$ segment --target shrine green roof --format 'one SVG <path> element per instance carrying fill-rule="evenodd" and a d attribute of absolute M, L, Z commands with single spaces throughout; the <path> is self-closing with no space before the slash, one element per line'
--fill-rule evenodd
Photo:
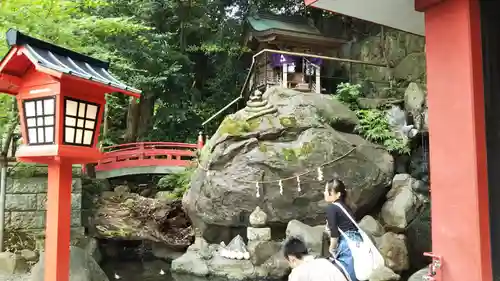
<path fill-rule="evenodd" d="M 314 35 L 318 35 L 322 36 L 321 32 L 317 28 L 310 24 L 307 18 L 299 16 L 283 16 L 267 14 L 259 14 L 248 17 L 247 20 L 252 29 L 258 32 L 263 32 L 271 30 L 278 30 L 294 32 L 309 34 Z"/>

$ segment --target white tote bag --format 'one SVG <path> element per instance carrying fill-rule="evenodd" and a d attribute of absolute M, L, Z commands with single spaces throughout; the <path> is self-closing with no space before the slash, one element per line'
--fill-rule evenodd
<path fill-rule="evenodd" d="M 360 281 L 370 280 L 369 279 L 374 270 L 380 267 L 384 266 L 385 262 L 383 257 L 378 250 L 366 233 L 362 230 L 356 222 L 342 205 L 338 203 L 335 203 L 345 214 L 352 222 L 356 226 L 361 237 L 363 242 L 355 241 L 350 238 L 339 228 L 341 235 L 345 238 L 350 249 L 353 257 L 355 276 Z"/>

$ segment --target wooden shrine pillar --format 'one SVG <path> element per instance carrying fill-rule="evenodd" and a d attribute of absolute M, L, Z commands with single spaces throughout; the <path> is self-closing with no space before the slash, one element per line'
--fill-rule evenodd
<path fill-rule="evenodd" d="M 284 63 L 283 65 L 282 63 L 282 86 L 285 88 L 289 87 L 288 86 L 288 64 Z"/>
<path fill-rule="evenodd" d="M 430 155 L 432 235 L 433 254 L 442 257 L 442 265 L 436 276 L 437 281 L 492 281 L 492 273 L 489 222 L 488 182 L 485 123 L 485 109 L 483 87 L 482 51 L 479 6 L 479 0 L 446 0 L 437 4 L 428 6 L 425 10 L 426 45 L 430 143 Z"/>
<path fill-rule="evenodd" d="M 318 65 L 314 65 L 315 69 L 315 92 L 317 93 L 321 93 L 321 86 L 322 88 L 321 81 L 321 67 L 318 63 Z"/>

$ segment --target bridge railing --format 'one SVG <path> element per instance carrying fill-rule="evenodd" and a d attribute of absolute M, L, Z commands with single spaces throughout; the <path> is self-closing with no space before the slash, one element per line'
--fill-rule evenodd
<path fill-rule="evenodd" d="M 196 154 L 196 150 L 200 147 L 196 144 L 169 142 L 141 142 L 137 143 L 131 143 L 102 147 L 103 157 L 97 164 L 96 171 L 104 171 L 123 168 L 150 166 L 189 166 Z"/>

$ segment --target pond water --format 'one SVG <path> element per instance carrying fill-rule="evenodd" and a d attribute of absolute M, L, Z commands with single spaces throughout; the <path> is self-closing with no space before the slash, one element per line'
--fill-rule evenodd
<path fill-rule="evenodd" d="M 170 271 L 170 263 L 153 255 L 151 249 L 147 244 L 137 241 L 106 241 L 100 240 L 100 248 L 102 256 L 101 267 L 111 281 L 119 280 L 120 281 L 228 281 L 227 279 L 210 277 L 211 278 L 205 278 L 189 275 L 172 274 Z M 264 281 L 261 279 L 257 280 L 248 280 L 251 281 Z M 267 281 L 278 281 L 280 280 L 268 280 Z"/>
<path fill-rule="evenodd" d="M 195 276 L 187 275 L 171 274 L 169 270 L 170 264 L 164 261 L 160 260 L 129 261 L 114 261 L 110 260 L 103 263 L 101 266 L 107 275 L 110 281 L 118 280 L 123 281 L 230 281 L 230 280 L 219 278 L 204 278 Z M 260 279 L 258 280 L 248 280 L 251 281 L 265 281 Z M 267 281 L 280 281 L 278 280 L 264 280 Z"/>
<path fill-rule="evenodd" d="M 171 275 L 170 270 L 170 264 L 161 260 L 140 261 L 126 260 L 109 260 L 102 263 L 101 267 L 108 276 L 109 280 L 134 281 L 173 281 L 175 280 Z"/>

